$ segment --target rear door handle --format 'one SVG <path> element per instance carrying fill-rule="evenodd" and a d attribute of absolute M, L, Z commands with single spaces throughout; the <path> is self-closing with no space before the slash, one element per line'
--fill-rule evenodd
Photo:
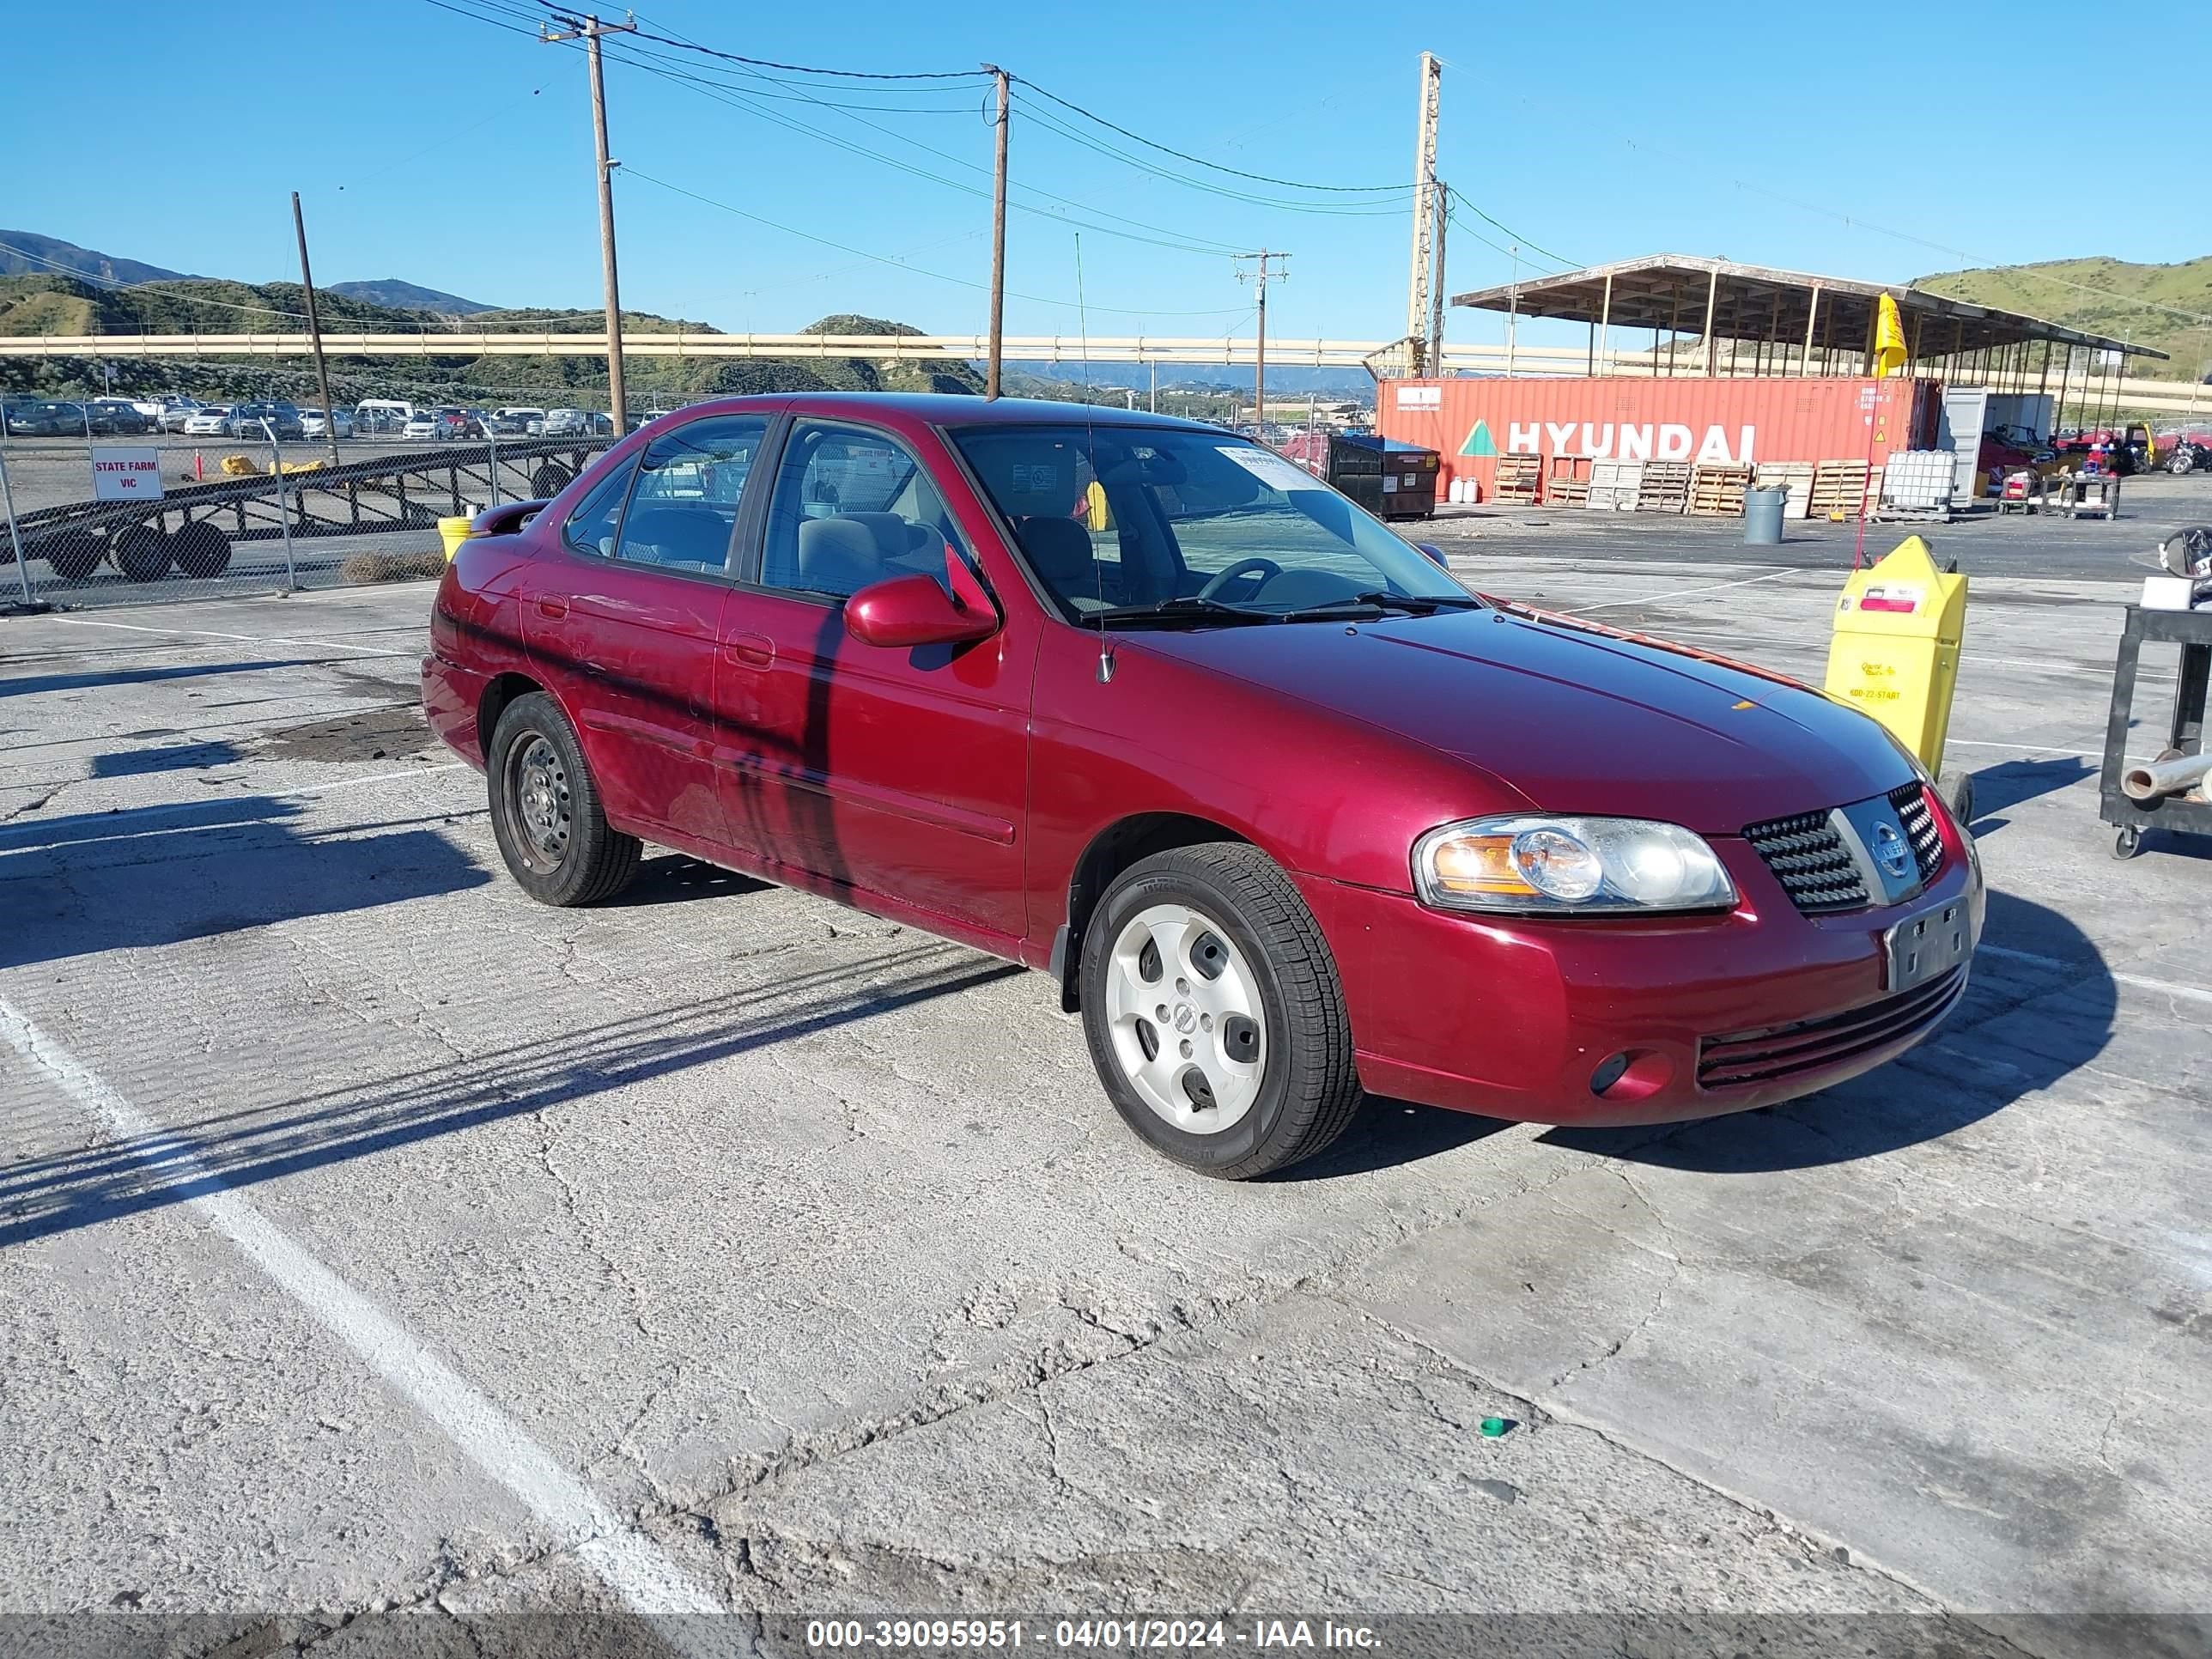
<path fill-rule="evenodd" d="M 775 654 L 774 642 L 765 636 L 746 634 L 732 636 L 724 642 L 723 659 L 732 665 L 758 669 L 766 668 L 772 665 Z"/>
<path fill-rule="evenodd" d="M 568 605 L 564 601 L 555 598 L 541 597 L 536 600 L 536 608 L 542 616 L 556 620 L 565 617 L 568 611 Z"/>

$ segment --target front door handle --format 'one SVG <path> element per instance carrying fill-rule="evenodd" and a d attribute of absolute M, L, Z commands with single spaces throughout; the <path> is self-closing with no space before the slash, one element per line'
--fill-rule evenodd
<path fill-rule="evenodd" d="M 732 665 L 755 669 L 765 669 L 772 665 L 775 654 L 774 642 L 765 636 L 750 634 L 733 635 L 724 642 L 723 659 Z"/>
<path fill-rule="evenodd" d="M 565 617 L 568 611 L 568 605 L 565 601 L 556 598 L 540 597 L 536 600 L 536 607 L 539 614 L 546 617 L 557 620 Z"/>

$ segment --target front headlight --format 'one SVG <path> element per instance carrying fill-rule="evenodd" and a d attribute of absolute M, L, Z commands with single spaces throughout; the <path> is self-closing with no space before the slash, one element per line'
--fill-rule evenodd
<path fill-rule="evenodd" d="M 1702 837 L 1675 824 L 1639 819 L 1512 815 L 1448 823 L 1423 836 L 1413 850 L 1413 875 L 1421 902 L 1442 908 L 1529 914 L 1678 911 L 1719 908 L 1733 905 L 1737 894 L 1723 865 Z"/>

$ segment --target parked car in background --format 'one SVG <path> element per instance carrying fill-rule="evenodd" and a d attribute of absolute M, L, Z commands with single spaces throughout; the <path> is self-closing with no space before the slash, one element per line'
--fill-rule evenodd
<path fill-rule="evenodd" d="M 519 437 L 540 434 L 548 411 L 536 407 L 515 406 L 502 408 L 493 411 L 489 420 L 489 429 L 494 435 Z"/>
<path fill-rule="evenodd" d="M 1114 1109 L 1153 1150 L 1208 1176 L 1248 1178 L 1320 1152 L 1373 1094 L 1513 1120 L 1601 1126 L 1717 1116 L 1813 1094 L 1903 1054 L 1936 1029 L 1964 996 L 1985 900 L 1973 844 L 1911 757 L 1873 719 L 1776 674 L 1584 620 L 1490 600 L 1282 456 L 1212 427 L 1102 408 L 975 398 L 804 393 L 707 402 L 649 425 L 599 458 L 554 499 L 481 514 L 437 587 L 422 681 L 430 729 L 487 775 L 491 830 L 513 879 L 540 902 L 587 905 L 621 891 L 649 842 L 823 896 L 1052 974 Z"/>
<path fill-rule="evenodd" d="M 320 407 L 312 407 L 300 412 L 303 436 L 308 439 L 320 439 L 325 436 L 326 426 L 337 438 L 349 439 L 355 434 L 351 412 L 341 408 L 333 408 L 328 421 Z"/>
<path fill-rule="evenodd" d="M 159 398 L 137 398 L 131 400 L 131 405 L 147 422 L 146 429 L 149 431 L 161 430 L 167 406 L 165 402 Z"/>
<path fill-rule="evenodd" d="M 355 432 L 360 436 L 400 435 L 417 411 L 415 405 L 404 400 L 369 398 L 361 400 L 355 405 L 352 414 Z"/>
<path fill-rule="evenodd" d="M 88 412 L 76 403 L 57 400 L 23 399 L 8 407 L 5 428 L 9 435 L 48 436 L 85 435 Z"/>
<path fill-rule="evenodd" d="M 435 412 L 425 410 L 409 416 L 401 428 L 401 435 L 408 441 L 429 441 L 439 437 L 440 417 Z"/>
<path fill-rule="evenodd" d="M 119 398 L 96 398 L 83 404 L 88 428 L 94 434 L 141 435 L 149 429 L 149 422 L 131 401 Z"/>
<path fill-rule="evenodd" d="M 271 432 L 278 441 L 300 440 L 304 436 L 300 411 L 295 404 L 279 401 L 258 401 L 235 405 L 230 416 L 229 432 L 233 437 L 267 440 Z"/>
<path fill-rule="evenodd" d="M 167 432 L 181 433 L 191 415 L 206 406 L 197 399 L 179 397 L 165 399 L 162 405 L 161 427 Z"/>
<path fill-rule="evenodd" d="M 584 410 L 572 408 L 556 408 L 547 411 L 542 424 L 542 435 L 549 438 L 581 435 L 590 430 L 590 420 Z"/>
<path fill-rule="evenodd" d="M 2196 426 L 2160 434 L 2157 440 L 2158 465 L 2174 476 L 2212 470 L 2212 427 Z"/>
<path fill-rule="evenodd" d="M 187 412 L 179 429 L 183 435 L 196 437 L 231 436 L 231 406 L 210 404 Z"/>

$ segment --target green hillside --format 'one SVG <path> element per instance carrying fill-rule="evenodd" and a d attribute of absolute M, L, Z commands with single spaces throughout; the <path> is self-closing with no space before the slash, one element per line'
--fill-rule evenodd
<path fill-rule="evenodd" d="M 187 280 L 117 290 L 54 274 L 0 276 L 0 334 L 107 335 L 301 331 L 304 294 L 298 284 Z M 371 396 L 605 407 L 605 360 L 587 357 L 479 356 L 458 339 L 453 354 L 400 360 L 331 355 L 333 395 L 347 403 Z M 968 364 L 921 365 L 858 357 L 763 359 L 632 356 L 626 364 L 629 398 L 637 404 L 665 403 L 708 396 L 793 390 L 896 390 L 980 393 L 981 379 Z M 153 394 L 176 390 L 210 398 L 307 396 L 313 378 L 305 363 L 274 366 L 266 360 L 131 359 L 124 338 L 102 357 L 113 367 L 116 392 Z M 461 319 L 380 305 L 351 295 L 319 292 L 320 317 L 327 331 L 598 333 L 605 326 L 601 311 L 489 309 Z M 97 363 L 88 359 L 0 359 L 0 391 L 82 396 L 104 384 Z M 842 315 L 823 319 L 807 332 L 897 335 L 920 332 L 905 325 Z M 713 335 L 721 331 L 704 324 L 625 311 L 625 331 Z"/>
<path fill-rule="evenodd" d="M 2212 373 L 2212 255 L 2175 264 L 2142 264 L 2101 257 L 1942 273 L 1915 279 L 1912 286 L 2165 350 L 2172 361 L 2135 360 L 2131 372 L 2144 377 L 2197 380 Z"/>

